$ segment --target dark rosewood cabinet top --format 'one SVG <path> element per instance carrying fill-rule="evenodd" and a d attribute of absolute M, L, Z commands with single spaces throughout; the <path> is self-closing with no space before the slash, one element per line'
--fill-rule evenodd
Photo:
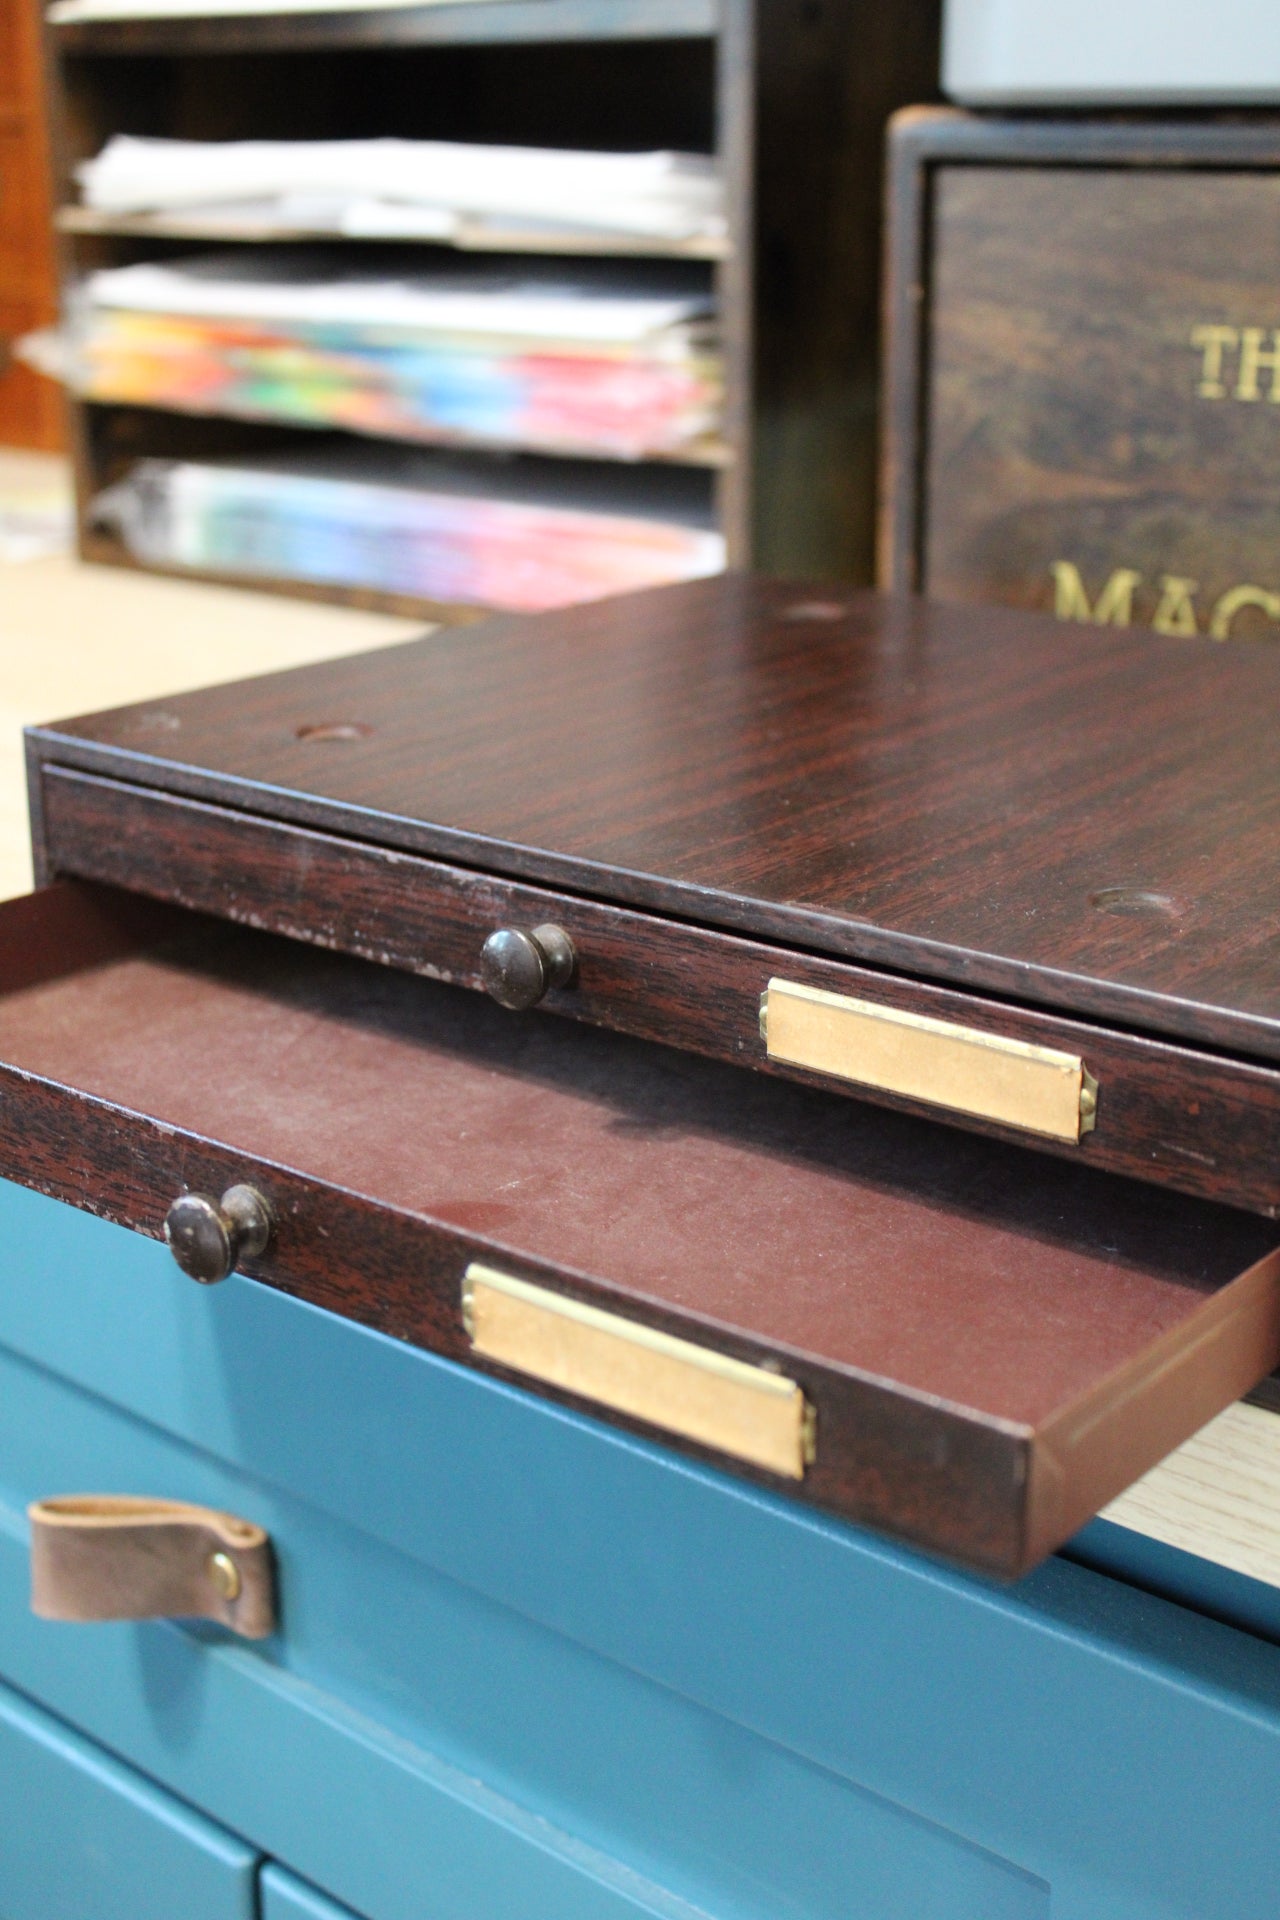
<path fill-rule="evenodd" d="M 1270 649 L 1196 644 L 997 611 L 962 609 L 733 575 L 538 617 L 495 622 L 364 655 L 32 730 L 29 743 L 39 871 L 109 884 L 461 985 L 483 985 L 482 948 L 494 929 L 560 926 L 577 956 L 572 978 L 545 993 L 547 1010 L 955 1123 L 1273 1216 L 1280 1208 L 1280 913 L 1275 882 L 1280 835 L 1280 656 Z M 1012 1109 L 994 1084 L 1009 1073 L 1028 1082 Z"/>
<path fill-rule="evenodd" d="M 35 731 L 36 756 L 138 782 L 800 946 L 1277 1058 L 1280 1054 L 1280 758 L 1275 751 L 1280 661 L 1273 649 L 1206 645 L 860 594 L 836 603 L 785 583 L 731 576 L 520 621 L 504 622 Z"/>

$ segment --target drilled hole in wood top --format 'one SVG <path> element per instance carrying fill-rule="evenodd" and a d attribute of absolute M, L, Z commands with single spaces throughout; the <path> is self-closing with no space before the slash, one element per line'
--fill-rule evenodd
<path fill-rule="evenodd" d="M 374 729 L 366 723 L 351 721 L 332 721 L 301 725 L 296 730 L 296 739 L 307 742 L 323 742 L 354 741 L 368 737 Z"/>
<path fill-rule="evenodd" d="M 789 621 L 822 622 L 836 621 L 845 617 L 849 610 L 845 604 L 825 601 L 807 601 L 794 604 L 784 610 L 783 618 Z"/>
<path fill-rule="evenodd" d="M 1095 909 L 1113 914 L 1175 916 L 1183 910 L 1181 903 L 1172 897 L 1159 892 L 1130 887 L 1111 887 L 1098 890 L 1089 895 L 1089 905 Z"/>

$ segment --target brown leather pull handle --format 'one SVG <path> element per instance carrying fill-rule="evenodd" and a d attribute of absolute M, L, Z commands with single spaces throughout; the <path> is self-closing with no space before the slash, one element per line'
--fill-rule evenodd
<path fill-rule="evenodd" d="M 37 1501 L 27 1509 L 31 1524 L 32 1610 L 42 1618 L 76 1622 L 173 1617 L 202 1617 L 215 1620 L 247 1638 L 264 1638 L 275 1626 L 274 1568 L 269 1536 L 259 1526 L 222 1512 L 183 1502 L 115 1495 L 71 1495 Z"/>

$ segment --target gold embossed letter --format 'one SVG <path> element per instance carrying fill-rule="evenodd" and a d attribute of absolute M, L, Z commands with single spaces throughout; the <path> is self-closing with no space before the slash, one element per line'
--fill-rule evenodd
<path fill-rule="evenodd" d="M 1227 390 L 1222 378 L 1224 353 L 1235 349 L 1239 343 L 1239 332 L 1236 328 L 1220 325 L 1199 325 L 1192 328 L 1190 339 L 1191 345 L 1203 353 L 1202 374 L 1197 390 L 1201 398 L 1221 399 L 1226 397 Z"/>
<path fill-rule="evenodd" d="M 1108 623 L 1127 628 L 1132 622 L 1132 598 L 1142 578 L 1141 573 L 1125 568 L 1116 569 L 1105 584 L 1095 604 L 1091 606 L 1078 569 L 1073 562 L 1056 560 L 1051 567 L 1055 585 L 1055 613 L 1059 619 L 1104 625 Z"/>

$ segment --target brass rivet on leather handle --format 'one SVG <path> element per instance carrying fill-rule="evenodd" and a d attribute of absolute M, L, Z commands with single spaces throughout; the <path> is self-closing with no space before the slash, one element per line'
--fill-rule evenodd
<path fill-rule="evenodd" d="M 242 1589 L 241 1577 L 235 1561 L 225 1552 L 219 1551 L 211 1555 L 208 1563 L 210 1575 L 218 1591 L 224 1600 L 231 1602 L 238 1598 Z"/>

